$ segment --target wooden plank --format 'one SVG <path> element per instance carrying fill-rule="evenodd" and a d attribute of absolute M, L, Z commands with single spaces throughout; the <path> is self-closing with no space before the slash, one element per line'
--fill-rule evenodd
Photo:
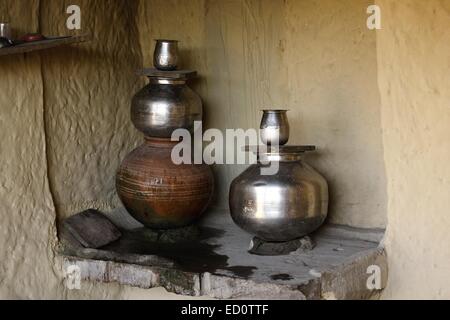
<path fill-rule="evenodd" d="M 121 237 L 121 233 L 117 227 L 106 217 L 98 211 L 94 209 L 89 209 L 65 219 L 62 226 L 83 246 L 89 248 L 98 248 L 108 244 L 120 238 Z"/>
<path fill-rule="evenodd" d="M 0 56 L 25 53 L 30 52 L 47 49 L 63 45 L 67 45 L 72 44 L 84 42 L 90 40 L 90 35 L 82 35 L 80 36 L 54 37 L 49 37 L 45 40 L 24 43 L 4 48 L 0 48 Z"/>

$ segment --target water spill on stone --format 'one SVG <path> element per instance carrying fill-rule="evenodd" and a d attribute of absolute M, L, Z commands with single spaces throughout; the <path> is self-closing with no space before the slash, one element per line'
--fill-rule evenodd
<path fill-rule="evenodd" d="M 226 270 L 233 273 L 234 276 L 245 278 L 251 275 L 256 267 L 250 266 L 229 266 L 228 261 L 229 257 L 216 252 L 220 245 L 208 243 L 207 240 L 222 236 L 225 232 L 219 229 L 208 227 L 199 227 L 186 230 L 180 229 L 179 233 L 170 231 L 170 233 L 162 232 L 158 233 L 145 228 L 134 231 L 124 231 L 121 239 L 101 249 L 112 251 L 119 253 L 129 253 L 147 255 L 154 255 L 168 259 L 177 264 L 183 271 L 199 273 L 208 272 L 213 273 L 219 270 Z"/>
<path fill-rule="evenodd" d="M 288 274 L 284 274 L 284 273 L 282 274 L 275 274 L 270 276 L 272 280 L 282 280 L 284 281 L 291 280 L 294 278 L 290 275 Z"/>

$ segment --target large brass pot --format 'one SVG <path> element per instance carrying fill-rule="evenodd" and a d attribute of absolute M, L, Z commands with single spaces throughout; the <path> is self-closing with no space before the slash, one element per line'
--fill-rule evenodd
<path fill-rule="evenodd" d="M 147 136 L 163 138 L 170 138 L 174 130 L 182 128 L 192 131 L 194 125 L 194 121 L 201 121 L 202 117 L 202 104 L 200 96 L 186 85 L 187 78 L 166 79 L 159 77 L 149 77 L 149 84 L 144 87 L 133 97 L 131 107 L 131 119 L 136 128 L 142 132 Z"/>
<path fill-rule="evenodd" d="M 174 145 L 178 143 L 165 139 L 145 137 L 145 143 L 132 151 L 123 161 L 116 176 L 116 189 L 123 204 L 129 213 L 136 219 L 148 227 L 156 229 L 163 229 L 180 227 L 188 225 L 198 218 L 204 212 L 210 201 L 213 191 L 213 177 L 211 169 L 207 165 L 189 164 L 175 165 L 171 159 L 171 152 Z"/>
<path fill-rule="evenodd" d="M 279 152 L 273 153 L 259 154 L 258 163 L 252 165 L 232 182 L 229 195 L 229 205 L 232 218 L 236 224 L 246 231 L 266 241 L 287 241 L 307 235 L 317 229 L 324 221 L 327 215 L 328 201 L 328 186 L 326 180 L 314 169 L 301 159 L 301 153 L 313 148 L 298 146 L 280 146 Z M 277 162 L 279 168 L 275 175 L 264 175 L 261 169 L 268 166 L 265 161 Z"/>

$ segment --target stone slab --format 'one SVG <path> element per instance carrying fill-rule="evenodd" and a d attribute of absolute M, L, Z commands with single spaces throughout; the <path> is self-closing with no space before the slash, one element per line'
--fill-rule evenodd
<path fill-rule="evenodd" d="M 257 298 L 262 299 L 367 299 L 375 296 L 384 288 L 387 277 L 387 264 L 384 249 L 373 239 L 382 239 L 383 230 L 366 230 L 333 225 L 325 226 L 311 236 L 316 245 L 311 251 L 297 251 L 281 256 L 258 256 L 247 252 L 251 237 L 234 225 L 228 213 L 220 210 L 209 213 L 199 224 L 201 238 L 180 243 L 162 243 L 148 242 L 135 232 L 124 232 L 120 240 L 108 246 L 98 249 L 77 248 L 71 252 L 65 252 L 65 264 L 82 264 L 83 268 L 99 270 L 95 264 L 102 260 L 106 263 L 105 272 L 95 272 L 97 281 L 115 281 L 120 283 L 142 287 L 164 286 L 168 291 L 197 296 L 203 295 L 221 299 Z M 371 275 L 368 268 L 373 265 L 377 267 L 381 276 L 380 287 L 367 289 L 367 281 Z M 86 271 L 87 278 L 92 280 L 94 272 Z"/>

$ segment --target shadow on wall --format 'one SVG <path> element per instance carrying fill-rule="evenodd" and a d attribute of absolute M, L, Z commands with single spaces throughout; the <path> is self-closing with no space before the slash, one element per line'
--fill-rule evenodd
<path fill-rule="evenodd" d="M 143 59 L 148 64 L 153 58 L 149 38 L 171 38 L 179 40 L 182 54 L 186 55 L 184 67 L 198 70 L 201 80 L 191 86 L 202 96 L 204 104 L 204 128 L 258 128 L 263 107 L 288 108 L 291 131 L 290 144 L 315 144 L 319 152 L 306 157 L 329 181 L 331 193 L 330 222 L 363 227 L 384 227 L 386 223 L 386 183 L 381 136 L 380 101 L 377 80 L 376 34 L 366 27 L 368 1 L 322 1 L 318 2 L 298 1 L 245 1 L 215 2 L 199 0 L 190 2 L 178 1 L 168 3 L 156 1 L 144 1 L 140 3 L 138 22 Z M 241 166 L 217 165 L 214 169 L 216 177 L 216 207 L 228 208 L 229 183 L 245 169 Z M 163 24 L 159 12 L 165 12 Z"/>
<path fill-rule="evenodd" d="M 129 117 L 129 112 L 131 97 L 143 84 L 143 80 L 134 73 L 142 66 L 142 58 L 135 19 L 138 2 L 134 1 L 107 3 L 103 1 L 82 1 L 82 33 L 91 35 L 93 40 L 75 47 L 61 48 L 57 50 L 45 51 L 42 55 L 42 70 L 44 86 L 44 94 L 45 122 L 50 183 L 59 219 L 61 219 L 75 212 L 91 207 L 106 209 L 113 207 L 118 204 L 115 188 L 115 173 L 124 156 L 143 138 L 134 128 Z M 41 32 L 45 34 L 68 34 L 65 24 L 66 15 L 60 14 L 62 4 L 51 1 L 42 1 L 40 18 Z"/>

